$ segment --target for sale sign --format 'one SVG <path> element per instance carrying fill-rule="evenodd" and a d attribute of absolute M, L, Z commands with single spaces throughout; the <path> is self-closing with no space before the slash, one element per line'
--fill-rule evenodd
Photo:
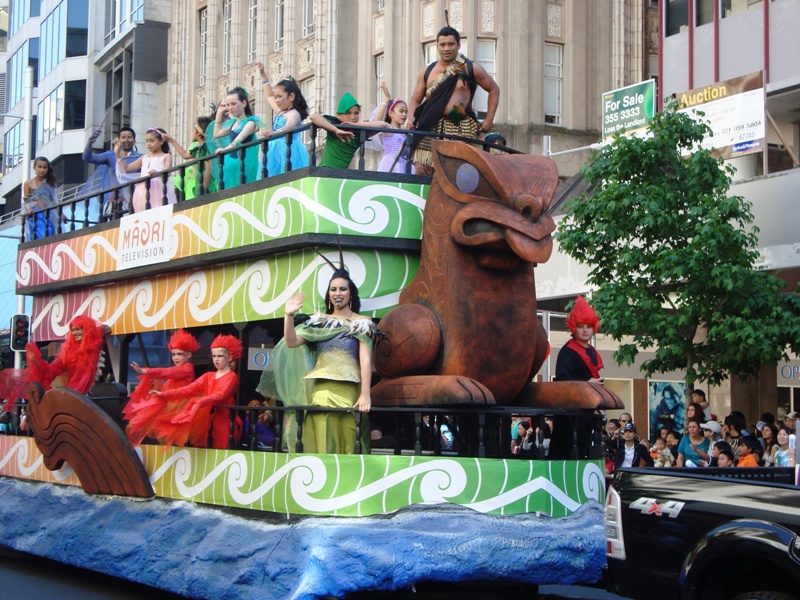
<path fill-rule="evenodd" d="M 655 114 L 656 104 L 656 93 L 655 82 L 653 79 L 602 94 L 602 115 L 603 119 L 602 136 L 605 140 L 616 134 L 639 132 L 644 133 Z"/>

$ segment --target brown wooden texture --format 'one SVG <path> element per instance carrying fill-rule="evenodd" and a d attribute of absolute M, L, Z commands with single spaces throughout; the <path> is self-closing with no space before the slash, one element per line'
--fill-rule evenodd
<path fill-rule="evenodd" d="M 435 173 L 425 208 L 420 266 L 414 281 L 401 293 L 400 304 L 382 319 L 379 327 L 386 335 L 375 347 L 375 365 L 383 380 L 371 390 L 373 402 L 379 406 L 473 403 L 530 404 L 540 398 L 544 406 L 553 407 L 553 395 L 545 391 L 537 395 L 530 390 L 530 381 L 547 357 L 548 345 L 537 319 L 534 266 L 551 258 L 555 225 L 547 210 L 558 183 L 556 163 L 545 157 L 525 155 L 492 155 L 462 142 L 434 141 L 432 150 Z M 578 385 L 553 388 L 564 394 L 560 408 L 591 408 L 615 404 L 613 394 Z M 449 378 L 435 384 L 435 377 Z"/>
<path fill-rule="evenodd" d="M 43 455 L 45 466 L 51 470 L 58 470 L 66 461 L 73 469 L 87 493 L 149 498 L 155 495 L 144 467 L 123 432 L 110 417 L 88 398 L 68 388 L 62 387 L 51 389 L 45 395 L 40 384 L 34 382 L 29 389 L 28 418 L 37 446 Z"/>

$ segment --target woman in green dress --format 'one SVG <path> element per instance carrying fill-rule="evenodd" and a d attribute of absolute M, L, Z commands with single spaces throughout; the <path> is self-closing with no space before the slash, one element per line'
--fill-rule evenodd
<path fill-rule="evenodd" d="M 326 292 L 326 314 L 315 314 L 295 327 L 295 314 L 301 309 L 305 297 L 303 293 L 295 294 L 285 305 L 284 340 L 286 348 L 305 348 L 311 354 L 305 365 L 313 365 L 302 378 L 313 383 L 306 403 L 316 406 L 334 408 L 356 408 L 363 413 L 369 412 L 371 406 L 370 387 L 371 383 L 373 338 L 376 333 L 375 325 L 369 317 L 359 315 L 360 301 L 357 288 L 344 268 L 335 269 Z M 343 412 L 308 412 L 304 422 L 303 437 L 304 451 L 312 453 L 353 454 L 355 449 L 356 429 L 354 414 Z M 369 440 L 369 429 L 365 418 L 362 422 L 362 439 Z"/>

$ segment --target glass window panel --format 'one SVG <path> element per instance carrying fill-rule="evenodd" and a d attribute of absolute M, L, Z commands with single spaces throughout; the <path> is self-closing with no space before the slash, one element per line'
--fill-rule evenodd
<path fill-rule="evenodd" d="M 545 44 L 544 87 L 543 91 L 544 95 L 544 120 L 546 124 L 561 125 L 562 72 L 563 64 L 563 46 L 554 44 Z"/>
<path fill-rule="evenodd" d="M 714 5 L 720 0 L 695 0 L 695 21 L 697 26 L 712 23 L 714 18 Z"/>
<path fill-rule="evenodd" d="M 199 72 L 199 84 L 204 85 L 206 81 L 207 65 L 208 28 L 207 24 L 208 12 L 207 7 L 198 12 L 199 22 Z"/>
<path fill-rule="evenodd" d="M 86 80 L 79 80 L 65 82 L 64 99 L 64 110 L 63 129 L 68 130 L 78 130 L 86 128 Z"/>
<path fill-rule="evenodd" d="M 496 74 L 495 54 L 496 46 L 495 40 L 477 40 L 476 45 L 476 62 L 482 66 L 486 71 L 488 75 L 494 78 Z M 475 109 L 480 119 L 485 118 L 488 107 L 488 94 L 482 87 L 477 87 L 475 97 Z"/>
<path fill-rule="evenodd" d="M 275 0 L 275 38 L 274 47 L 276 51 L 283 47 L 284 39 L 284 0 Z"/>
<path fill-rule="evenodd" d="M 248 19 L 248 62 L 253 62 L 256 58 L 257 25 L 258 0 L 249 0 Z"/>
<path fill-rule="evenodd" d="M 763 0 L 723 0 L 722 17 L 728 17 L 752 9 L 763 7 Z"/>
<path fill-rule="evenodd" d="M 69 0 L 66 18 L 66 31 L 65 52 L 64 56 L 69 57 L 84 56 L 87 52 L 89 7 L 88 0 Z"/>
<path fill-rule="evenodd" d="M 688 25 L 688 0 L 668 0 L 667 6 L 666 19 L 667 20 L 666 27 L 667 36 L 674 35 L 678 33 Z"/>
<path fill-rule="evenodd" d="M 232 0 L 223 0 L 223 49 L 222 58 L 223 62 L 222 69 L 223 74 L 229 73 L 231 65 L 231 61 L 232 9 Z"/>
<path fill-rule="evenodd" d="M 304 0 L 303 5 L 303 29 L 302 33 L 303 37 L 311 36 L 315 30 L 315 0 Z"/>

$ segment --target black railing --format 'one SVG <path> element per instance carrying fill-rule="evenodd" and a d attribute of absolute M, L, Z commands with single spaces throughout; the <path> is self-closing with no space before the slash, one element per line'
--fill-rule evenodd
<path fill-rule="evenodd" d="M 260 179 L 266 179 L 275 175 L 268 172 L 268 143 L 278 137 L 266 137 L 214 154 L 186 162 L 166 170 L 101 190 L 93 190 L 54 207 L 36 211 L 24 216 L 20 236 L 20 243 L 42 239 L 48 235 L 38 236 L 34 220 L 43 215 L 46 223 L 54 216 L 56 234 L 88 228 L 102 222 L 113 221 L 133 212 L 131 203 L 137 183 L 145 186 L 146 210 L 152 207 L 150 190 L 152 178 L 161 178 L 162 187 L 161 205 L 169 204 L 168 185 L 171 177 L 177 175 L 184 182 L 189 168 L 197 167 L 198 196 L 204 196 L 209 192 L 203 188 L 204 175 L 207 169 L 213 168 L 213 161 L 217 162 L 217 172 L 222 173 L 226 157 L 237 156 L 239 160 L 239 185 L 244 185 Z M 460 141 L 479 146 L 486 151 L 493 149 L 512 154 L 520 154 L 518 150 L 466 137 L 421 131 L 363 127 L 355 125 L 340 124 L 338 128 L 354 131 L 359 137 L 357 172 L 366 170 L 365 142 L 373 135 L 379 133 L 400 133 L 406 136 L 406 147 L 410 147 L 415 137 L 427 137 Z M 312 124 L 306 124 L 282 134 L 286 139 L 286 159 L 284 165 L 284 173 L 292 170 L 291 146 L 294 137 L 310 129 L 310 141 L 308 145 L 309 166 L 316 167 L 317 137 L 320 128 Z M 245 170 L 245 158 L 248 148 L 260 147 L 259 158 L 260 169 L 258 178 L 249 182 Z M 175 198 L 177 202 L 185 201 L 185 192 L 175 189 Z M 219 191 L 226 190 L 224 177 L 218 177 Z M 406 164 L 406 173 L 411 174 L 412 165 L 410 159 Z M 30 231 L 29 239 L 25 239 L 26 228 Z"/>
<path fill-rule="evenodd" d="M 418 455 L 557 460 L 586 458 L 597 459 L 601 458 L 601 417 L 585 410 L 560 410 L 497 406 L 453 407 L 372 407 L 368 418 L 372 421 L 380 420 L 382 438 L 372 442 L 371 454 Z M 355 454 L 362 454 L 365 450 L 362 444 L 366 415 L 353 408 L 329 408 L 307 405 L 303 406 L 221 406 L 220 409 L 229 409 L 230 422 L 228 448 L 282 453 L 303 451 L 303 424 L 307 413 L 353 413 L 355 422 Z M 530 452 L 515 455 L 511 449 L 511 427 L 514 414 L 529 420 L 537 433 Z M 25 418 L 26 403 L 18 402 L 14 410 L 3 414 L 8 415 L 3 432 L 7 435 L 33 436 Z M 569 439 L 565 452 L 557 455 L 552 444 L 548 455 L 548 445 L 544 437 L 545 419 L 553 419 Z M 122 427 L 119 402 L 124 403 L 124 396 L 90 397 Z M 270 431 L 276 436 L 271 444 L 258 444 L 258 416 L 265 412 L 280 416 L 272 420 Z M 293 448 L 284 442 L 284 427 L 289 424 L 287 419 L 293 419 L 297 439 Z M 454 438 L 452 448 L 444 447 L 440 428 L 445 422 Z M 249 431 L 243 431 L 237 440 L 236 416 L 244 423 L 249 416 Z M 591 414 L 592 431 L 581 435 L 581 424 Z"/>
<path fill-rule="evenodd" d="M 601 458 L 602 419 L 599 415 L 591 416 L 592 426 L 585 439 L 581 439 L 581 422 L 593 411 L 539 409 L 494 406 L 460 407 L 372 407 L 368 419 L 381 419 L 381 439 L 372 440 L 372 454 L 450 455 L 483 458 L 560 459 Z M 365 414 L 354 408 L 329 408 L 307 405 L 290 407 L 276 406 L 230 406 L 222 407 L 230 410 L 229 449 L 242 448 L 275 452 L 303 452 L 303 425 L 306 414 L 314 412 L 327 413 L 353 413 L 355 421 L 355 454 L 361 454 L 364 450 L 362 443 L 364 433 Z M 523 454 L 514 454 L 511 449 L 511 431 L 513 414 L 531 420 L 536 434 L 530 451 Z M 565 452 L 556 453 L 554 446 L 549 447 L 544 436 L 545 419 L 557 418 L 562 439 L 565 433 L 569 439 Z M 274 443 L 259 446 L 257 436 L 258 415 L 265 412 L 283 416 L 272 420 Z M 441 426 L 446 423 L 454 439 L 453 446 L 449 449 L 443 445 Z M 249 416 L 249 431 L 244 431 L 237 443 L 235 422 L 237 415 L 244 423 Z M 297 439 L 293 448 L 283 439 L 286 427 L 294 425 Z"/>

